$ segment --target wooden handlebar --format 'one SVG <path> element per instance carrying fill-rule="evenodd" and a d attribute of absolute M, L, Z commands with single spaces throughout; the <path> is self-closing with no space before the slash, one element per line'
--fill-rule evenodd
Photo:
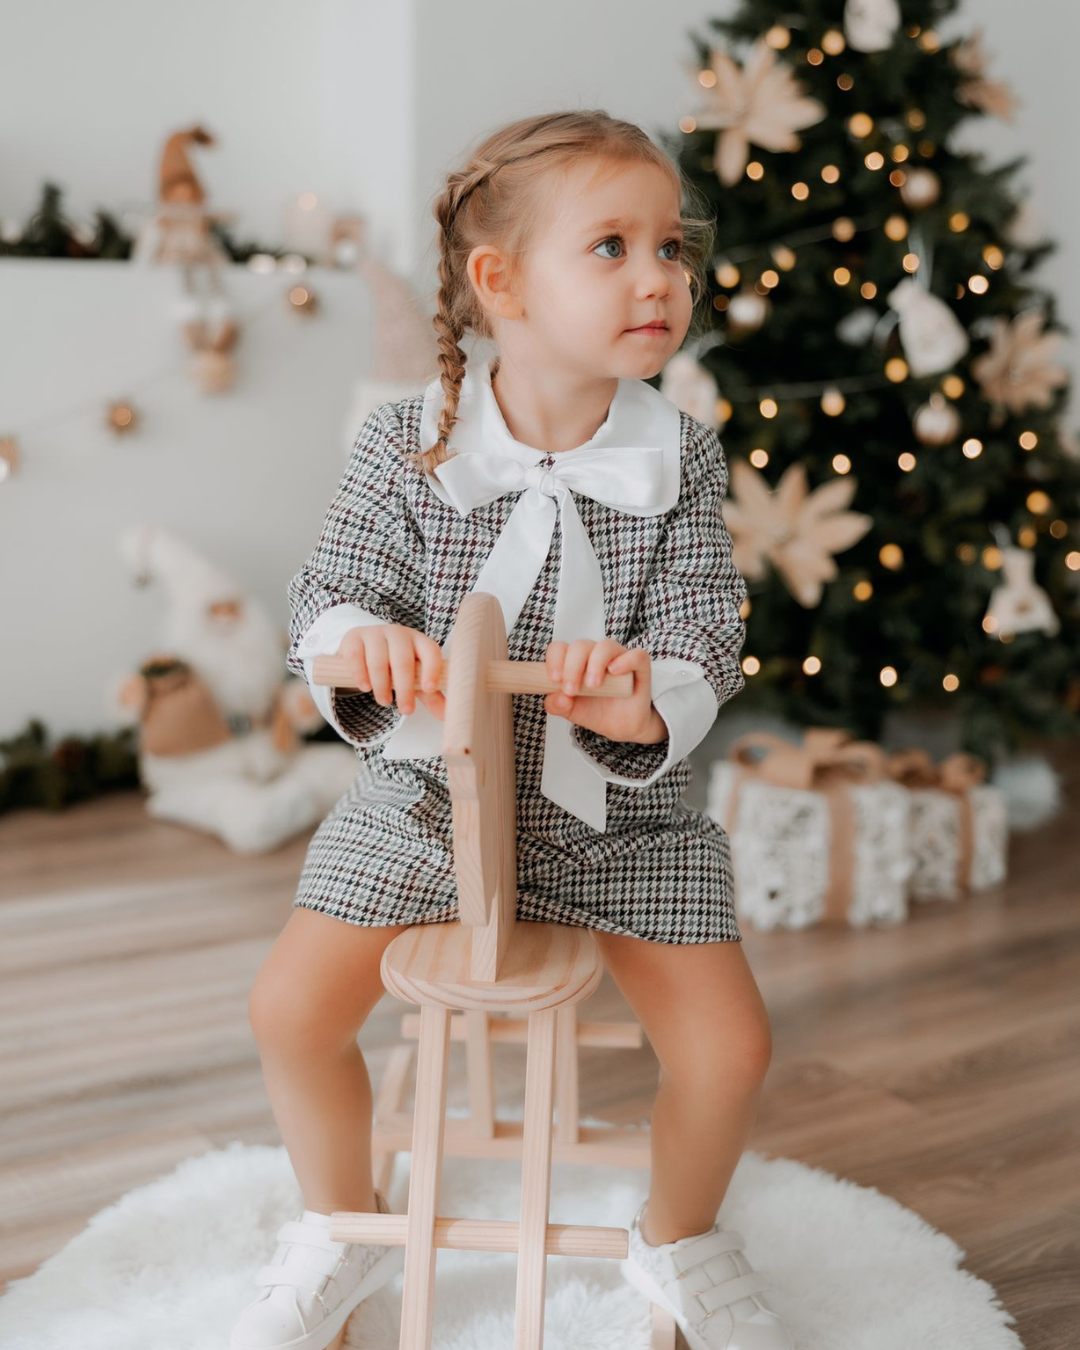
<path fill-rule="evenodd" d="M 544 694 L 561 691 L 562 685 L 548 676 L 545 662 L 535 661 L 491 660 L 486 666 L 486 689 L 495 692 Z M 314 658 L 312 670 L 314 684 L 333 686 L 347 692 L 356 692 L 354 668 L 346 657 L 324 655 Z M 632 695 L 634 679 L 632 671 L 621 674 L 606 674 L 599 686 L 579 688 L 578 696 L 628 697 Z M 450 656 L 443 659 L 441 676 L 437 684 L 438 691 L 446 692 L 449 676 Z"/>

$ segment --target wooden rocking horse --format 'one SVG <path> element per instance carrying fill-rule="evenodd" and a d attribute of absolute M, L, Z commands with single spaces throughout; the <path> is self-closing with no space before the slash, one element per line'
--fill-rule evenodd
<path fill-rule="evenodd" d="M 517 1253 L 515 1350 L 542 1350 L 547 1255 L 626 1258 L 628 1229 L 548 1223 L 551 1161 L 634 1166 L 649 1165 L 649 1129 L 579 1126 L 577 1049 L 579 1045 L 640 1046 L 643 1032 L 637 1023 L 578 1023 L 575 1006 L 596 991 L 604 970 L 594 933 L 584 927 L 517 919 L 516 786 L 511 694 L 555 691 L 543 662 L 509 661 L 503 615 L 495 595 L 472 591 L 461 602 L 439 688 L 446 693 L 443 747 L 451 799 L 459 920 L 415 925 L 396 937 L 384 951 L 380 971 L 387 992 L 421 1010 L 403 1017 L 404 1044 L 395 1048 L 377 1095 L 372 1145 L 376 1187 L 386 1189 L 395 1153 L 412 1149 L 407 1215 L 334 1212 L 329 1233 L 334 1240 L 405 1246 L 399 1350 L 430 1350 L 437 1248 Z M 520 1221 L 456 1218 L 437 1215 L 443 1154 L 522 1159 Z M 518 1122 L 495 1119 L 492 1043 L 525 1041 L 527 1049 L 524 1119 Z M 464 1121 L 445 1122 L 450 1039 L 465 1041 L 471 1117 Z M 312 664 L 315 682 L 349 688 L 353 677 L 339 657 L 322 656 Z M 675 1323 L 665 1309 L 652 1305 L 652 1350 L 674 1350 Z M 586 696 L 630 696 L 634 675 L 609 675 Z M 418 1036 L 415 1103 L 411 1121 L 400 1109 L 413 1049 Z"/>

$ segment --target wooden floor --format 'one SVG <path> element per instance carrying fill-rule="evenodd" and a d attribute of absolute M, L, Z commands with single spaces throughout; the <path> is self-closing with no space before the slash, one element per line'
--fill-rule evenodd
<path fill-rule="evenodd" d="M 1080 1344 L 1080 835 L 1076 827 L 1080 779 L 1073 777 L 1067 815 L 1036 833 L 1013 836 L 1008 884 L 960 905 L 920 905 L 905 926 L 891 931 L 817 930 L 760 934 L 742 925 L 746 950 L 771 1016 L 775 1052 L 750 1147 L 769 1156 L 785 1155 L 887 1193 L 951 1236 L 966 1252 L 965 1267 L 995 1286 L 1027 1350 L 1063 1350 Z M 24 810 L 0 818 L 0 1279 L 23 1276 L 80 1231 L 94 1212 L 192 1155 L 238 1140 L 279 1145 L 247 1016 L 247 996 L 258 967 L 289 913 L 306 837 L 260 859 L 235 857 L 215 840 L 149 819 L 134 792 L 77 805 L 60 814 Z M 581 1112 L 627 1123 L 647 1119 L 657 1082 L 657 1063 L 647 1044 L 642 1050 L 583 1051 Z M 376 1086 L 405 1006 L 386 996 L 360 1035 Z M 519 1051 L 500 1046 L 500 1100 L 521 1102 L 524 1062 Z M 583 1015 L 629 1015 L 608 975 Z M 460 1065 L 451 1082 L 450 1103 L 464 1105 Z M 1053 754 L 1067 774 L 1070 755 Z"/>

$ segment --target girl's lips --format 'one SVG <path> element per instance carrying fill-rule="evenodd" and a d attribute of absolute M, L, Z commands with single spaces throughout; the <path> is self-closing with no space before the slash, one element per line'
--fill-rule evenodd
<path fill-rule="evenodd" d="M 640 327 L 627 330 L 629 332 L 647 334 L 662 334 L 668 332 L 667 325 L 662 325 L 651 324 Z"/>

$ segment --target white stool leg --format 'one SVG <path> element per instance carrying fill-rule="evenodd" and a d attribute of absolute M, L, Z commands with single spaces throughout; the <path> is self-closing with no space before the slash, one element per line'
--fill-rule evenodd
<path fill-rule="evenodd" d="M 434 1307 L 436 1253 L 434 1233 L 441 1178 L 451 1012 L 446 1008 L 422 1005 L 420 1026 L 404 1268 L 401 1333 L 398 1350 L 430 1350 Z"/>
<path fill-rule="evenodd" d="M 515 1350 L 542 1350 L 546 1275 L 546 1239 L 549 1216 L 552 1137 L 552 1119 L 557 1009 L 546 1009 L 529 1013 L 522 1157 L 522 1182 L 515 1315 Z"/>

